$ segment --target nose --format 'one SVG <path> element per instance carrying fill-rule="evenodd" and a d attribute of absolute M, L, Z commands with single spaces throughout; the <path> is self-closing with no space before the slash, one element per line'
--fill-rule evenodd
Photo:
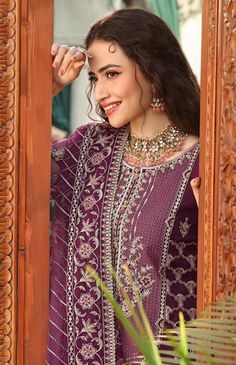
<path fill-rule="evenodd" d="M 97 103 L 99 103 L 104 100 L 108 97 L 109 97 L 109 91 L 107 87 L 106 88 L 106 84 L 103 80 L 99 79 L 101 80 L 98 79 L 94 87 L 94 97 Z"/>

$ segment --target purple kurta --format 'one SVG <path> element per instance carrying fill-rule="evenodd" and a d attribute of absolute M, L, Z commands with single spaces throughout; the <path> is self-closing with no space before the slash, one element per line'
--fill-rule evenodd
<path fill-rule="evenodd" d="M 75 131 L 71 137 L 64 141 L 53 143 L 53 157 L 57 164 L 58 173 L 53 188 L 53 196 L 55 200 L 54 218 L 51 249 L 50 318 L 47 365 L 120 365 L 128 361 L 141 362 L 141 357 L 126 333 L 114 318 L 113 311 L 93 280 L 86 274 L 85 265 L 89 263 L 94 267 L 109 288 L 118 298 L 127 316 L 129 315 L 118 289 L 114 285 L 107 263 L 113 264 L 135 307 L 136 303 L 122 269 L 123 263 L 128 266 L 134 278 L 155 335 L 159 337 L 164 326 L 172 327 L 178 324 L 178 311 L 183 311 L 187 320 L 194 317 L 196 305 L 197 210 L 189 181 L 198 174 L 198 145 L 194 146 L 180 157 L 156 167 L 136 168 L 123 161 L 123 150 L 130 128 L 114 129 L 105 124 L 90 124 Z"/>

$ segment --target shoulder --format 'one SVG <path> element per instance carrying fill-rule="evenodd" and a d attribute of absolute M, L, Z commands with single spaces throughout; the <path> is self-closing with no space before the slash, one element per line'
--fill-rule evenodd
<path fill-rule="evenodd" d="M 185 140 L 183 147 L 183 152 L 184 152 L 192 148 L 193 146 L 198 144 L 199 142 L 199 138 L 196 136 L 192 135 L 188 135 L 186 139 Z"/>
<path fill-rule="evenodd" d="M 113 128 L 109 124 L 101 122 L 102 123 L 96 122 L 89 122 L 89 123 L 82 125 L 75 130 L 71 135 L 66 138 L 62 140 L 56 141 L 58 140 L 52 141 L 52 157 L 57 161 L 63 158 L 66 151 L 75 150 L 73 149 L 79 150 L 84 143 L 92 144 L 100 141 L 102 136 L 111 137 L 119 133 L 119 129 Z"/>
<path fill-rule="evenodd" d="M 80 142 L 81 143 L 86 135 L 87 134 L 95 128 L 95 123 L 87 123 L 78 127 L 67 139 L 67 147 L 69 147 L 71 143 L 78 142 Z"/>
<path fill-rule="evenodd" d="M 55 161 L 59 161 L 64 158 L 65 153 L 67 149 L 71 150 L 72 146 L 77 146 L 78 148 L 82 144 L 84 137 L 89 129 L 93 128 L 93 123 L 88 123 L 83 125 L 82 125 L 76 129 L 73 133 L 66 138 L 61 140 L 53 140 L 52 143 L 52 157 Z"/>
<path fill-rule="evenodd" d="M 74 131 L 68 139 L 67 146 L 68 148 L 71 143 L 72 143 L 80 141 L 81 142 L 85 139 L 83 138 L 92 139 L 95 143 L 97 138 L 98 139 L 99 139 L 101 135 L 113 135 L 117 133 L 118 131 L 119 130 L 112 127 L 108 124 L 103 122 L 91 122 L 81 126 Z"/>

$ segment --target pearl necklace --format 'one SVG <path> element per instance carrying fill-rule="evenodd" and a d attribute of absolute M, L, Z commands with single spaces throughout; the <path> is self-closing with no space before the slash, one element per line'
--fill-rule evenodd
<path fill-rule="evenodd" d="M 178 150 L 179 150 L 187 136 L 187 134 L 181 131 L 174 125 L 171 122 L 163 131 L 159 133 L 153 138 L 140 138 L 135 135 L 131 132 L 126 144 L 125 151 L 125 156 L 128 160 L 132 160 L 141 161 L 150 165 L 154 163 L 161 162 L 170 155 Z"/>

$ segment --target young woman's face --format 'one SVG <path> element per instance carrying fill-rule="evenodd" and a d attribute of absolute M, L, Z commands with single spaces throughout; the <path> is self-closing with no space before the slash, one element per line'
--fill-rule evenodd
<path fill-rule="evenodd" d="M 145 117 L 145 113 L 151 108 L 152 93 L 150 83 L 145 79 L 138 66 L 128 58 L 117 44 L 105 41 L 97 40 L 90 45 L 88 52 L 92 56 L 89 60 L 90 72 L 89 71 L 90 80 L 93 84 L 94 96 L 96 101 L 104 110 L 108 118 L 111 125 L 116 128 L 122 127 L 129 122 L 138 123 L 143 121 Z"/>

